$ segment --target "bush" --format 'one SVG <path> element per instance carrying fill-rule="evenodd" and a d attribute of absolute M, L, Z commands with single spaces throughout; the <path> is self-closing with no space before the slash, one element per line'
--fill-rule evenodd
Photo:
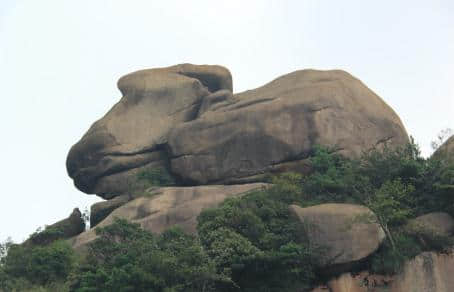
<path fill-rule="evenodd" d="M 98 239 L 89 246 L 88 262 L 80 267 L 72 284 L 71 291 L 213 291 L 214 282 L 224 280 L 216 274 L 213 263 L 203 250 L 196 238 L 185 234 L 179 229 L 175 228 L 167 231 L 161 235 L 157 236 L 140 228 L 138 224 L 134 224 L 118 219 L 112 225 L 102 228 L 97 228 Z"/>
<path fill-rule="evenodd" d="M 406 261 L 411 259 L 423 251 L 418 242 L 414 237 L 406 235 L 405 233 L 398 233 L 394 235 L 395 247 L 391 246 L 389 241 L 387 241 L 381 246 L 377 252 L 373 254 L 369 262 L 369 269 L 372 273 L 391 275 L 401 271 Z"/>
<path fill-rule="evenodd" d="M 314 277 L 313 269 L 315 265 L 317 254 L 309 249 L 302 226 L 290 213 L 288 207 L 289 202 L 293 202 L 301 192 L 294 185 L 302 178 L 298 175 L 287 174 L 275 180 L 281 182 L 270 189 L 251 193 L 239 198 L 228 199 L 218 208 L 205 210 L 198 216 L 198 231 L 202 244 L 210 257 L 214 259 L 218 273 L 231 278 L 240 291 L 291 291 L 297 288 L 309 287 Z M 220 291 L 232 291 L 232 286 L 217 287 Z M 290 192 L 280 192 L 284 189 Z"/>
<path fill-rule="evenodd" d="M 33 246 L 13 245 L 9 248 L 7 256 L 1 260 L 0 275 L 2 286 L 0 286 L 4 291 L 13 290 L 23 290 L 27 287 L 44 285 L 48 285 L 53 282 L 64 282 L 72 271 L 75 265 L 75 256 L 73 251 L 69 245 L 63 241 L 56 241 L 46 246 Z"/>

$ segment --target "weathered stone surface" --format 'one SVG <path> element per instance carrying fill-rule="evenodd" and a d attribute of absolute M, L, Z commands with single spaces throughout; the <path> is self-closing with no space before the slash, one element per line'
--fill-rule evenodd
<path fill-rule="evenodd" d="M 306 231 L 311 244 L 323 248 L 324 256 L 320 261 L 322 266 L 351 263 L 362 259 L 373 253 L 379 246 L 385 237 L 385 234 L 379 225 L 373 222 L 374 214 L 367 208 L 363 206 L 350 204 L 322 204 L 310 207 L 302 208 L 296 205 L 291 205 L 290 209 L 299 219 L 305 226 Z"/>
<path fill-rule="evenodd" d="M 418 235 L 428 238 L 435 236 L 442 236 L 447 237 L 453 235 L 454 229 L 454 219 L 448 214 L 444 212 L 435 212 L 423 215 L 409 221 L 405 228 L 407 232 L 411 234 Z"/>
<path fill-rule="evenodd" d="M 90 215 L 90 228 L 94 227 L 116 209 L 121 206 L 133 199 L 130 195 L 121 195 L 109 200 L 96 203 L 91 206 Z"/>
<path fill-rule="evenodd" d="M 393 276 L 387 276 L 370 274 L 366 271 L 353 275 L 350 273 L 345 273 L 328 281 L 325 285 L 321 285 L 310 292 L 320 292 L 324 291 L 328 292 L 449 292 L 454 291 L 454 280 L 453 276 L 454 270 L 454 255 L 452 252 L 448 254 L 440 254 L 433 252 L 424 252 L 406 263 L 403 270 L 400 274 Z"/>
<path fill-rule="evenodd" d="M 434 153 L 432 157 L 438 158 L 443 160 L 450 161 L 454 162 L 454 135 L 453 135 L 442 144 Z"/>
<path fill-rule="evenodd" d="M 217 206 L 227 198 L 242 195 L 250 191 L 266 187 L 266 184 L 261 183 L 234 185 L 217 185 L 190 187 L 170 187 L 154 188 L 146 195 L 135 199 L 127 203 L 116 209 L 96 226 L 106 226 L 111 224 L 115 217 L 127 219 L 128 221 L 139 223 L 144 229 L 156 233 L 160 233 L 172 226 L 177 225 L 181 227 L 185 232 L 193 234 L 196 233 L 196 218 L 203 209 Z M 77 249 L 87 244 L 96 238 L 94 229 L 90 229 L 71 240 L 73 247 Z"/>
<path fill-rule="evenodd" d="M 137 173 L 144 169 L 167 168 L 182 185 L 195 185 L 262 181 L 264 173 L 306 169 L 308 156 L 316 143 L 333 147 L 340 153 L 349 156 L 356 156 L 366 150 L 386 144 L 391 147 L 405 144 L 408 140 L 406 132 L 398 116 L 384 101 L 357 79 L 344 71 L 336 70 L 329 71 L 301 70 L 283 76 L 259 88 L 233 95 L 231 76 L 227 69 L 219 66 L 200 66 L 186 64 L 164 68 L 138 71 L 121 78 L 118 85 L 123 95 L 120 101 L 102 118 L 96 122 L 68 154 L 67 165 L 68 172 L 79 189 L 87 193 L 95 193 L 105 198 L 123 194 L 138 186 L 136 182 Z"/>
<path fill-rule="evenodd" d="M 393 280 L 392 276 L 389 276 L 370 274 L 366 271 L 364 271 L 353 275 L 354 274 L 349 273 L 345 273 L 328 281 L 326 285 L 322 285 L 312 290 L 311 292 L 390 292 L 389 287 Z"/>
<path fill-rule="evenodd" d="M 299 161 L 307 157 L 316 143 L 335 147 L 340 153 L 350 156 L 356 156 L 367 150 L 386 143 L 390 146 L 402 145 L 408 141 L 407 135 L 399 118 L 389 106 L 357 79 L 345 72 L 337 70 L 331 71 L 301 70 L 283 76 L 262 87 L 234 95 L 232 100 L 215 109 L 204 113 L 200 118 L 177 125 L 170 135 L 168 141 L 170 152 L 172 171 L 185 180 L 197 184 L 203 184 L 217 182 L 229 183 L 233 179 L 248 177 L 267 171 L 270 166 L 275 166 L 288 161 Z"/>
<path fill-rule="evenodd" d="M 392 282 L 390 291 L 395 292 L 450 292 L 454 291 L 454 254 L 438 254 L 434 252 L 424 252 L 416 257 L 412 260 L 406 263 L 404 270 L 401 274 L 395 277 L 393 282 Z"/>
<path fill-rule="evenodd" d="M 61 239 L 67 239 L 75 236 L 81 233 L 85 230 L 85 223 L 82 217 L 82 215 L 79 209 L 75 208 L 72 212 L 68 218 L 64 219 L 46 227 L 43 231 L 32 236 L 24 242 L 25 245 L 29 244 L 36 245 L 40 245 L 47 244 L 56 240 Z"/>
<path fill-rule="evenodd" d="M 123 77 L 118 81 L 118 87 L 123 95 L 120 101 L 102 118 L 94 123 L 88 131 L 77 144 L 72 147 L 67 157 L 67 170 L 78 188 L 87 193 L 95 193 L 104 197 L 108 197 L 126 192 L 135 182 L 137 174 L 137 168 L 147 168 L 168 167 L 167 153 L 165 146 L 170 130 L 177 124 L 196 118 L 203 97 L 219 90 L 232 91 L 232 85 L 231 77 L 228 70 L 219 66 L 196 66 L 189 64 L 184 64 L 165 68 L 138 71 Z"/>

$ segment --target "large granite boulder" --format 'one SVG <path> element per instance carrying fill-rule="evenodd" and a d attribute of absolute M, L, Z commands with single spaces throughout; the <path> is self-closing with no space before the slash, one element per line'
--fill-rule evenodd
<path fill-rule="evenodd" d="M 67 160 L 67 169 L 77 188 L 86 193 L 94 193 L 107 197 L 128 191 L 134 183 L 138 173 L 144 169 L 167 168 L 169 163 L 167 145 L 169 133 L 176 125 L 195 119 L 203 99 L 212 93 L 221 90 L 232 91 L 232 80 L 228 70 L 219 66 L 197 66 L 185 64 L 171 67 L 138 71 L 122 77 L 118 82 L 118 87 L 123 96 L 104 117 L 94 123 L 80 141 L 71 148 Z"/>
<path fill-rule="evenodd" d="M 139 223 L 143 229 L 157 233 L 161 233 L 170 227 L 178 225 L 187 233 L 192 234 L 196 234 L 197 217 L 203 209 L 208 208 L 216 207 L 227 198 L 241 196 L 251 191 L 261 189 L 268 185 L 261 183 L 252 183 L 254 184 L 230 185 L 218 185 L 187 187 L 172 187 L 152 188 L 146 195 L 136 198 L 117 208 L 110 213 L 105 219 L 98 223 L 97 227 L 102 227 L 112 224 L 115 218 L 122 218 L 135 223 Z M 72 246 L 77 249 L 81 248 L 96 238 L 95 229 L 91 229 L 73 238 L 71 241 Z"/>
<path fill-rule="evenodd" d="M 386 144 L 391 147 L 403 145 L 408 142 L 407 134 L 398 116 L 384 101 L 357 79 L 344 71 L 336 70 L 329 71 L 301 70 L 283 76 L 261 87 L 238 94 L 232 94 L 232 80 L 228 70 L 219 66 L 200 66 L 185 64 L 164 68 L 139 71 L 121 78 L 117 85 L 124 96 L 106 115 L 95 123 L 68 154 L 67 168 L 77 187 L 84 192 L 97 194 L 105 198 L 125 194 L 133 187 L 141 188 L 136 179 L 140 172 L 161 168 L 169 172 L 180 185 L 227 184 L 262 181 L 265 173 L 306 169 L 306 160 L 316 144 L 331 146 L 340 153 L 349 156 L 358 156 L 364 151 Z"/>
<path fill-rule="evenodd" d="M 222 105 L 206 111 L 197 119 L 179 125 L 170 133 L 169 142 L 171 169 L 184 180 L 197 184 L 203 184 L 215 182 L 231 183 L 256 178 L 256 174 L 281 169 L 290 170 L 287 166 L 292 161 L 295 168 L 309 156 L 314 146 L 318 144 L 333 147 L 342 154 L 349 156 L 358 156 L 363 152 L 386 143 L 391 147 L 407 143 L 408 138 L 400 119 L 388 105 L 356 78 L 343 71 L 337 70 L 331 71 L 301 70 L 283 76 L 259 88 L 234 95 L 222 102 Z"/>
<path fill-rule="evenodd" d="M 353 263 L 366 257 L 376 251 L 381 243 L 385 239 L 385 234 L 381 227 L 373 220 L 375 216 L 369 208 L 363 206 L 350 204 L 339 204 L 331 203 L 302 208 L 296 205 L 291 205 L 290 210 L 304 225 L 310 244 L 315 247 L 321 248 L 324 256 L 320 260 L 321 266 L 329 266 Z"/>

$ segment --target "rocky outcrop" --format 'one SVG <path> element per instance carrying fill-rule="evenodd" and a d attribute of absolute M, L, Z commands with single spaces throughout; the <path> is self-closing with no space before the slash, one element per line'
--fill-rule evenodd
<path fill-rule="evenodd" d="M 356 274 L 346 273 L 332 279 L 325 285 L 315 288 L 311 292 L 383 292 L 449 292 L 454 291 L 454 280 L 452 276 L 454 272 L 454 256 L 452 253 L 446 254 L 440 254 L 433 252 L 424 252 L 406 263 L 403 270 L 400 274 L 393 276 L 387 276 L 370 274 L 366 271 Z"/>
<path fill-rule="evenodd" d="M 324 285 L 322 285 L 310 291 L 313 292 L 385 292 L 385 291 L 389 292 L 388 288 L 393 279 L 391 276 L 375 275 L 374 274 L 370 275 L 368 272 L 364 271 L 356 274 L 349 273 L 345 273 L 338 276 L 330 280 Z"/>
<path fill-rule="evenodd" d="M 409 291 L 414 292 L 449 292 L 454 291 L 454 254 L 439 254 L 432 252 L 424 252 L 416 257 L 412 260 L 406 263 L 404 270 L 400 275 L 396 276 L 391 285 L 391 292 L 405 292 Z"/>
<path fill-rule="evenodd" d="M 67 163 L 68 172 L 79 189 L 87 193 L 94 193 L 106 198 L 122 195 L 144 187 L 136 181 L 139 172 L 161 168 L 168 170 L 180 185 L 227 184 L 262 181 L 265 173 L 307 169 L 307 159 L 316 144 L 332 146 L 340 153 L 349 156 L 356 156 L 366 150 L 386 144 L 391 147 L 402 145 L 408 142 L 407 134 L 399 118 L 387 104 L 360 81 L 344 71 L 336 70 L 329 71 L 301 70 L 283 76 L 259 88 L 232 95 L 232 80 L 228 70 L 219 66 L 201 66 L 184 64 L 171 67 L 139 71 L 119 79 L 118 86 L 124 96 L 106 115 L 95 123 L 68 154 Z"/>
<path fill-rule="evenodd" d="M 121 195 L 109 200 L 96 203 L 91 206 L 90 211 L 90 227 L 92 228 L 94 227 L 103 220 L 111 213 L 116 209 L 133 199 L 131 195 Z"/>
<path fill-rule="evenodd" d="M 316 144 L 332 146 L 339 152 L 348 156 L 356 156 L 367 150 L 387 143 L 390 146 L 401 145 L 407 142 L 407 135 L 398 117 L 382 100 L 359 81 L 346 72 L 337 70 L 331 71 L 302 70 L 285 75 L 259 88 L 234 95 L 221 106 L 206 112 L 199 118 L 179 125 L 169 134 L 169 144 L 172 171 L 185 181 L 196 184 L 204 184 L 216 182 L 229 183 L 243 180 L 264 172 L 271 172 L 289 161 L 303 163 Z"/>
<path fill-rule="evenodd" d="M 251 191 L 260 189 L 268 185 L 261 183 L 255 183 L 253 184 L 231 185 L 219 185 L 188 187 L 171 187 L 153 188 L 144 196 L 138 197 L 116 209 L 97 225 L 101 227 L 109 225 L 114 221 L 114 218 L 122 218 L 132 222 L 139 223 L 144 229 L 156 233 L 160 233 L 169 228 L 177 225 L 182 228 L 185 232 L 192 234 L 196 234 L 197 217 L 203 209 L 215 207 L 225 200 L 226 198 L 239 196 Z M 71 243 L 74 248 L 79 249 L 87 244 L 96 238 L 95 230 L 91 229 L 83 233 L 72 239 Z"/>
<path fill-rule="evenodd" d="M 295 214 L 304 225 L 309 241 L 311 245 L 322 249 L 324 257 L 319 260 L 322 266 L 345 264 L 354 262 L 362 259 L 373 253 L 379 246 L 386 236 L 380 226 L 373 220 L 375 216 L 369 209 L 363 206 L 350 204 L 323 204 L 305 208 L 294 205 L 290 205 L 291 212 Z"/>
<path fill-rule="evenodd" d="M 432 156 L 432 157 L 452 162 L 454 162 L 454 135 L 448 139 L 436 150 Z"/>
<path fill-rule="evenodd" d="M 67 239 L 75 236 L 83 232 L 84 232 L 86 226 L 81 213 L 79 209 L 75 208 L 72 212 L 68 218 L 64 219 L 46 227 L 43 231 L 34 234 L 30 236 L 30 238 L 25 241 L 23 245 L 43 245 L 48 244 L 56 240 L 63 239 Z"/>
<path fill-rule="evenodd" d="M 454 231 L 454 219 L 448 214 L 444 212 L 435 212 L 426 214 L 410 220 L 405 227 L 406 232 L 413 235 L 420 236 L 424 239 L 428 239 L 436 237 L 448 237 L 453 235 Z"/>
<path fill-rule="evenodd" d="M 94 123 L 88 131 L 77 144 L 72 147 L 67 157 L 67 169 L 69 174 L 74 180 L 76 187 L 87 193 L 95 193 L 105 197 L 126 192 L 135 183 L 135 179 L 140 169 L 167 168 L 169 163 L 166 145 L 170 131 L 179 124 L 196 118 L 203 99 L 212 93 L 221 90 L 232 91 L 232 83 L 230 74 L 228 70 L 219 66 L 196 66 L 188 64 L 184 64 L 165 68 L 137 71 L 121 78 L 118 82 L 118 87 L 123 95 L 120 101 L 101 119 Z"/>

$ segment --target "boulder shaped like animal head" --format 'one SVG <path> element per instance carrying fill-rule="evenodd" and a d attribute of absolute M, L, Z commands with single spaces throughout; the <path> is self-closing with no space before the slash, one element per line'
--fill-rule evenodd
<path fill-rule="evenodd" d="M 135 183 L 135 178 L 140 171 L 147 168 L 160 168 L 167 169 L 169 163 L 165 149 L 168 135 L 172 128 L 177 124 L 189 121 L 195 118 L 198 114 L 203 98 L 215 92 L 232 91 L 232 80 L 230 71 L 220 66 L 183 64 L 170 67 L 138 71 L 122 77 L 118 82 L 118 87 L 123 96 L 104 117 L 94 123 L 80 141 L 71 148 L 67 158 L 67 170 L 69 175 L 74 181 L 77 188 L 86 193 L 95 193 L 103 197 L 108 197 L 127 192 L 131 185 Z"/>
<path fill-rule="evenodd" d="M 68 172 L 80 190 L 107 198 L 122 194 L 145 190 L 140 179 L 144 173 L 153 178 L 166 173 L 180 185 L 231 184 L 263 181 L 267 174 L 289 171 L 304 172 L 308 170 L 307 159 L 316 145 L 325 145 L 348 157 L 355 157 L 368 150 L 384 146 L 402 146 L 408 143 L 408 135 L 398 116 L 386 103 L 359 80 L 342 70 L 299 70 L 280 77 L 258 88 L 233 95 L 231 75 L 227 69 L 219 66 L 199 66 L 184 64 L 171 67 L 139 71 L 125 76 L 117 83 L 124 97 L 104 117 L 95 123 L 69 153 L 67 163 Z"/>

